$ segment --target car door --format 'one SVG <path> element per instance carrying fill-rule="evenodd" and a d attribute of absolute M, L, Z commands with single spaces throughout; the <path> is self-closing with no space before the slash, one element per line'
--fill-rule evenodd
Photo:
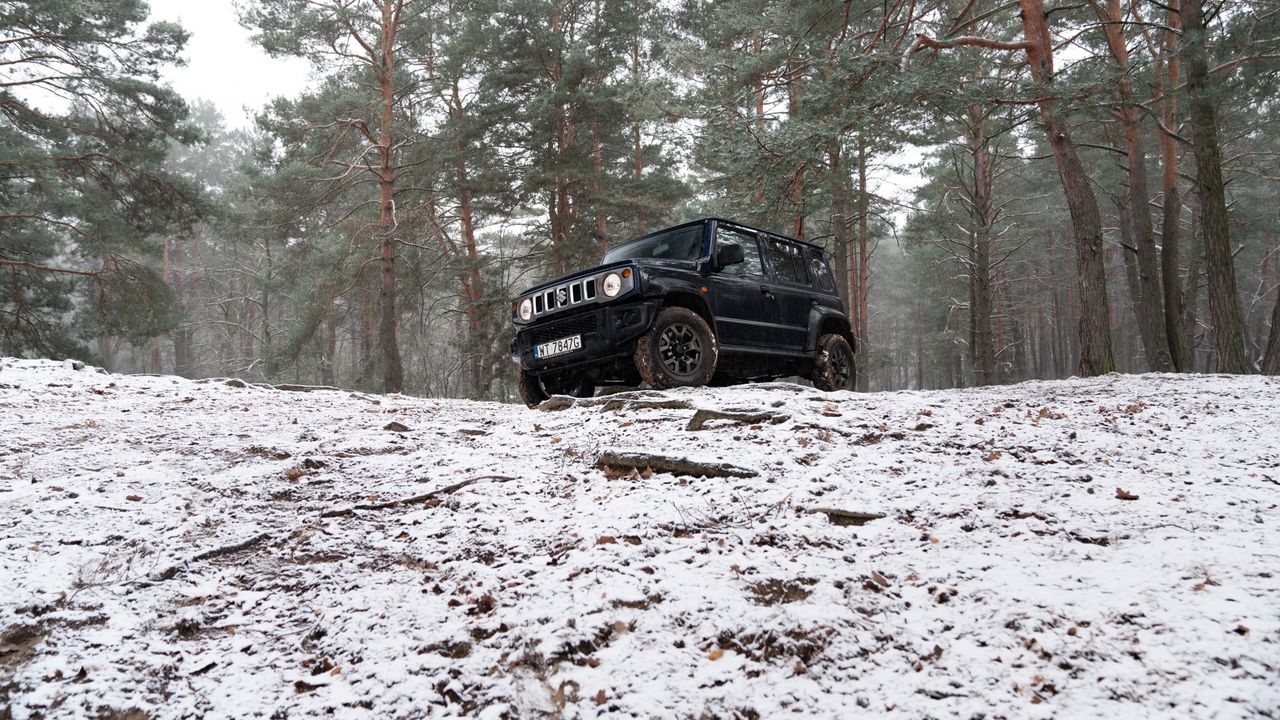
<path fill-rule="evenodd" d="M 716 324 L 719 340 L 722 345 L 754 347 L 770 347 L 773 337 L 777 332 L 777 308 L 765 271 L 760 245 L 756 233 L 746 229 L 717 224 L 713 255 L 717 256 L 720 248 L 726 245 L 737 244 L 743 247 L 744 262 L 717 269 L 707 279 L 713 290 L 709 297 Z"/>
<path fill-rule="evenodd" d="M 774 301 L 777 309 L 777 322 L 779 333 L 778 347 L 794 351 L 803 351 L 808 341 L 808 327 L 812 302 L 812 291 L 804 257 L 803 249 L 800 245 L 774 236 L 764 235 L 762 238 L 768 263 L 772 272 Z"/>

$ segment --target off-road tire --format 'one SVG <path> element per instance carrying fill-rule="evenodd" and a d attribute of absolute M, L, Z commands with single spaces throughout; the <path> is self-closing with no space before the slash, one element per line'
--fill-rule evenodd
<path fill-rule="evenodd" d="M 818 355 L 809 377 L 815 387 L 824 391 L 852 390 L 855 378 L 855 360 L 852 348 L 847 340 L 839 334 L 828 334 L 820 337 L 818 343 Z"/>
<path fill-rule="evenodd" d="M 576 378 L 566 381 L 562 377 L 559 385 L 548 386 L 546 382 L 538 376 L 521 369 L 519 375 L 517 389 L 521 398 L 529 408 L 535 408 L 548 399 L 553 395 L 568 395 L 579 398 L 590 397 L 595 393 L 595 386 L 591 381 L 580 378 Z"/>
<path fill-rule="evenodd" d="M 635 365 L 642 378 L 653 388 L 658 389 L 706 385 L 713 377 L 718 359 L 718 343 L 714 333 L 704 319 L 693 311 L 682 307 L 668 307 L 660 311 L 649 331 L 639 339 L 633 356 Z"/>

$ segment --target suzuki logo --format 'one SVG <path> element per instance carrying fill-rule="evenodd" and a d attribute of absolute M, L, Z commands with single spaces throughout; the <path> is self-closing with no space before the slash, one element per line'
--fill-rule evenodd
<path fill-rule="evenodd" d="M 557 305 L 564 305 L 568 303 L 568 292 L 567 288 L 561 288 L 556 291 Z"/>

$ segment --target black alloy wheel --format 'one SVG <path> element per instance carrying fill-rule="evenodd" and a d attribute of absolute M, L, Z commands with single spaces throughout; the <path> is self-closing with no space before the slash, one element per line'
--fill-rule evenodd
<path fill-rule="evenodd" d="M 659 312 L 648 332 L 637 341 L 634 357 L 635 366 L 644 381 L 656 389 L 706 385 L 713 378 L 718 358 L 718 343 L 710 326 L 702 317 L 692 310 L 682 307 L 666 307 Z"/>
<path fill-rule="evenodd" d="M 829 334 L 819 337 L 818 348 L 819 352 L 810 379 L 818 389 L 826 391 L 848 390 L 852 388 L 856 370 L 852 347 L 844 337 L 838 334 Z"/>
<path fill-rule="evenodd" d="M 680 378 L 691 377 L 696 374 L 704 359 L 704 353 L 701 341 L 691 327 L 684 323 L 673 323 L 664 328 L 658 339 L 658 356 L 665 370 L 673 376 Z"/>

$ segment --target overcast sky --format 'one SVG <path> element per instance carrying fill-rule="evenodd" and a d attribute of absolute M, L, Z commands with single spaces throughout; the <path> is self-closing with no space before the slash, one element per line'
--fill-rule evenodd
<path fill-rule="evenodd" d="M 171 68 L 166 74 L 174 89 L 189 100 L 207 99 L 219 107 L 229 127 L 245 128 L 252 124 L 252 113 L 274 96 L 295 94 L 305 87 L 310 66 L 301 59 L 271 59 L 252 42 L 249 31 L 240 26 L 232 0 L 150 0 L 153 20 L 170 20 L 179 22 L 191 35 L 184 53 L 187 63 L 186 67 Z"/>

